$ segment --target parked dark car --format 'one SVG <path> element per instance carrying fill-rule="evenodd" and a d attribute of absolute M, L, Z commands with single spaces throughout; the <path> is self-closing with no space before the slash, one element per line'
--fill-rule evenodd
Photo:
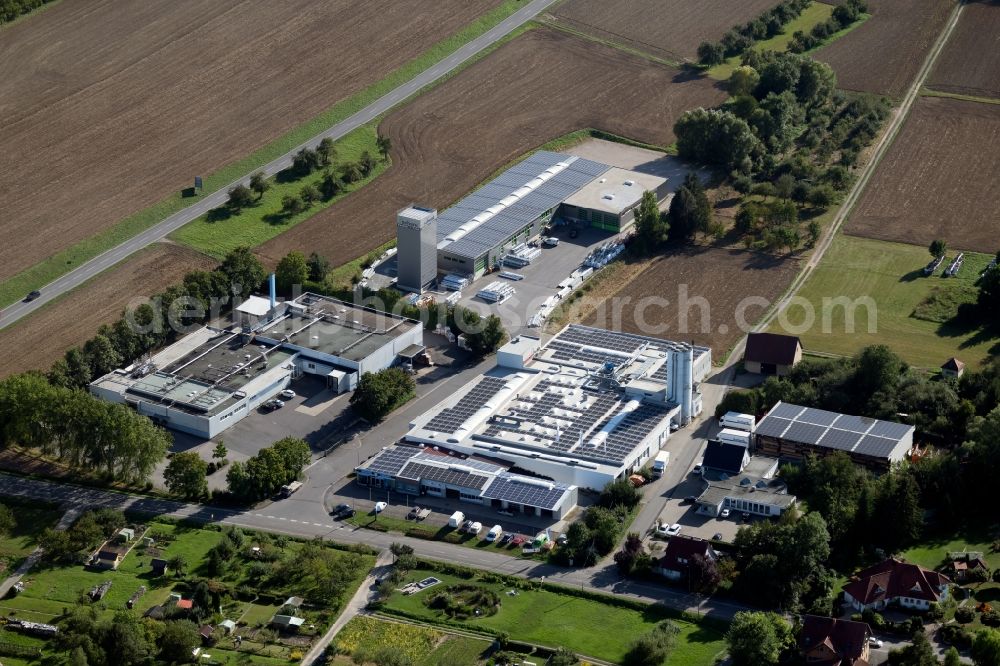
<path fill-rule="evenodd" d="M 29 302 L 34 300 L 41 296 L 41 292 L 37 290 L 32 290 L 34 291 L 29 292 L 24 299 L 24 302 Z"/>
<path fill-rule="evenodd" d="M 336 519 L 348 518 L 355 515 L 355 511 L 349 504 L 339 504 L 330 514 Z"/>

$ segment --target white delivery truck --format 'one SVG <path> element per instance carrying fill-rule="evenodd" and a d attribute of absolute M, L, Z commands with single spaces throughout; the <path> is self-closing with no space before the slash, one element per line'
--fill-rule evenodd
<path fill-rule="evenodd" d="M 287 498 L 300 489 L 304 485 L 298 481 L 294 481 L 290 483 L 281 487 L 281 496 Z"/>
<path fill-rule="evenodd" d="M 734 412 L 729 412 L 719 419 L 719 427 L 740 430 L 751 433 L 755 430 L 756 420 L 753 415 Z"/>
<path fill-rule="evenodd" d="M 662 476 L 669 462 L 670 456 L 669 451 L 662 451 L 657 454 L 652 467 L 653 475 L 658 478 Z"/>
<path fill-rule="evenodd" d="M 465 519 L 464 513 L 460 511 L 455 511 L 451 516 L 449 520 L 449 527 L 457 529 L 461 527 Z"/>
<path fill-rule="evenodd" d="M 725 428 L 718 433 L 714 440 L 724 443 L 742 446 L 746 448 L 750 448 L 750 443 L 751 433 L 746 431 L 728 428 Z"/>

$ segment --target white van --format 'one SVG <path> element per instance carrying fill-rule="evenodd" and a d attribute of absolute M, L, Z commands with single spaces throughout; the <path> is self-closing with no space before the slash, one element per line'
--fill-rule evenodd
<path fill-rule="evenodd" d="M 502 526 L 496 523 L 489 531 L 484 538 L 488 542 L 493 542 L 497 540 L 501 537 L 503 533 Z"/>
<path fill-rule="evenodd" d="M 729 412 L 719 419 L 719 427 L 744 431 L 750 433 L 754 432 L 756 424 L 756 420 L 753 415 L 734 412 Z"/>
<path fill-rule="evenodd" d="M 659 478 L 664 473 L 670 458 L 670 451 L 660 451 L 657 455 L 652 466 L 653 476 Z"/>
<path fill-rule="evenodd" d="M 458 529 L 457 528 L 461 527 L 465 519 L 464 513 L 460 511 L 455 511 L 451 516 L 449 520 L 449 527 Z"/>
<path fill-rule="evenodd" d="M 722 443 L 738 445 L 746 448 L 750 448 L 750 443 L 751 433 L 746 431 L 727 428 L 720 431 L 714 439 Z"/>

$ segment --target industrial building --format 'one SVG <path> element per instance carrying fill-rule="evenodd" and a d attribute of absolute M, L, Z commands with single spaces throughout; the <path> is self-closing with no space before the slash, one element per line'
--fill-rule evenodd
<path fill-rule="evenodd" d="M 433 272 L 437 275 L 458 274 L 474 279 L 499 266 L 509 251 L 538 237 L 550 222 L 563 221 L 587 225 L 616 234 L 630 229 L 634 223 L 634 211 L 646 190 L 654 191 L 659 199 L 667 194 L 667 181 L 661 177 L 616 168 L 579 157 L 540 150 L 509 169 L 492 181 L 439 214 L 431 209 L 410 206 L 397 214 L 398 286 L 402 290 L 418 292 L 427 287 L 427 279 Z"/>
<path fill-rule="evenodd" d="M 886 471 L 894 463 L 902 461 L 913 446 L 914 426 L 871 418 L 848 415 L 786 403 L 779 401 L 757 425 L 754 435 L 755 452 L 783 459 L 801 460 L 811 453 L 821 457 L 839 451 L 845 452 L 856 463 L 877 471 Z"/>
<path fill-rule="evenodd" d="M 787 487 L 781 480 L 773 478 L 778 468 L 778 459 L 765 456 L 749 456 L 743 446 L 711 441 L 704 457 L 702 477 L 707 485 L 695 500 L 699 512 L 714 517 L 718 516 L 725 510 L 769 517 L 779 516 L 797 502 L 796 496 L 787 493 Z"/>
<path fill-rule="evenodd" d="M 560 520 L 577 505 L 577 487 L 510 472 L 509 465 L 456 453 L 439 447 L 403 446 L 388 446 L 356 468 L 357 482 L 361 485 L 416 496 L 424 495 L 452 499 L 518 513 Z"/>
<path fill-rule="evenodd" d="M 438 446 L 468 455 L 492 457 L 567 486 L 602 489 L 607 483 L 635 471 L 665 446 L 672 429 L 686 424 L 703 409 L 699 385 L 711 369 L 711 350 L 705 347 L 570 324 L 543 346 L 537 338 L 521 335 L 499 350 L 496 368 L 469 383 L 412 422 L 404 440 L 430 447 Z"/>
<path fill-rule="evenodd" d="M 398 363 L 398 358 L 422 349 L 423 331 L 420 322 L 308 293 L 290 301 L 277 303 L 272 294 L 271 299 L 253 296 L 235 309 L 232 326 L 205 326 L 161 351 L 149 360 L 110 373 L 90 383 L 90 393 L 105 400 L 127 404 L 162 425 L 205 438 L 214 437 L 287 388 L 291 381 L 305 374 L 321 376 L 336 393 L 354 389 L 361 374 L 380 370 Z"/>

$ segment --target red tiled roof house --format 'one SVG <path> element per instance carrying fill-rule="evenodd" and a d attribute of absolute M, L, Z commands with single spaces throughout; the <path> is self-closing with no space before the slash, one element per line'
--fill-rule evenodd
<path fill-rule="evenodd" d="M 873 636 L 868 623 L 836 619 L 822 616 L 804 615 L 802 619 L 802 626 L 799 636 L 799 647 L 805 662 L 813 666 L 868 666 L 870 657 L 869 639 Z"/>
<path fill-rule="evenodd" d="M 704 540 L 682 535 L 676 535 L 668 541 L 664 554 L 653 566 L 653 572 L 672 580 L 678 580 L 687 575 L 691 560 L 694 555 L 700 555 L 706 559 L 715 560 L 717 556 L 710 543 Z"/>
<path fill-rule="evenodd" d="M 947 576 L 895 558 L 891 558 L 879 564 L 859 572 L 843 588 L 846 601 L 857 611 L 863 611 L 867 609 L 880 610 L 893 603 L 897 603 L 905 609 L 926 610 L 931 604 L 947 598 L 948 586 L 952 582 Z"/>

